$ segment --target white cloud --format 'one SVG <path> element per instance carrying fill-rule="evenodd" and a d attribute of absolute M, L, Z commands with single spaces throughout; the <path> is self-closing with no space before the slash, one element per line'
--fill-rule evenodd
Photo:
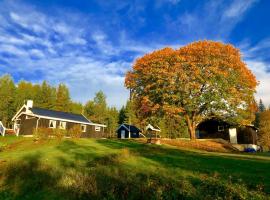
<path fill-rule="evenodd" d="M 268 71 L 266 70 L 270 68 L 270 65 L 260 61 L 248 60 L 246 62 L 247 64 L 255 75 L 257 79 L 260 82 L 258 87 L 257 88 L 257 94 L 255 95 L 257 100 L 262 99 L 263 101 L 267 106 L 270 105 L 270 74 L 266 72 Z"/>
<path fill-rule="evenodd" d="M 224 17 L 233 18 L 238 18 L 246 12 L 256 1 L 257 0 L 234 0 L 232 4 L 227 8 L 223 14 Z"/>

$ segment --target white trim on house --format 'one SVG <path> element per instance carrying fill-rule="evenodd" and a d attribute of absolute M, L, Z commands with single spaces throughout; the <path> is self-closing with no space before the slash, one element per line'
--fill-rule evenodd
<path fill-rule="evenodd" d="M 86 132 L 87 128 L 86 124 L 81 124 L 81 130 L 82 132 Z"/>
<path fill-rule="evenodd" d="M 56 126 L 57 122 L 56 120 L 49 120 L 49 128 L 55 128 L 54 129 L 58 126 Z M 53 126 L 51 127 L 51 122 Z"/>
<path fill-rule="evenodd" d="M 121 124 L 119 128 L 118 128 L 116 132 L 118 132 L 118 130 L 122 127 L 123 127 L 128 131 L 130 131 L 130 129 L 129 129 L 123 124 Z"/>
<path fill-rule="evenodd" d="M 2 136 L 5 136 L 5 133 L 6 129 L 0 120 L 0 125 L 1 129 L 0 130 L 2 129 L 2 131 L 0 132 Z"/>
<path fill-rule="evenodd" d="M 82 124 L 97 126 L 103 127 L 107 127 L 106 125 L 94 123 L 90 123 L 73 120 L 69 120 L 64 118 L 60 118 L 50 117 L 46 116 L 38 115 L 31 113 L 21 112 L 23 113 L 19 113 L 21 114 L 16 117 L 19 117 L 24 114 L 26 115 L 30 115 L 31 116 L 45 119 L 56 120 L 70 122 Z"/>
<path fill-rule="evenodd" d="M 99 126 L 95 126 L 95 130 L 96 132 L 100 132 L 101 131 L 101 127 Z"/>
<path fill-rule="evenodd" d="M 66 128 L 66 121 L 60 121 L 59 124 L 59 128 L 65 130 Z"/>
<path fill-rule="evenodd" d="M 146 130 L 150 129 L 151 130 L 159 132 L 161 131 L 159 127 L 156 128 L 150 124 L 149 123 L 146 127 Z"/>
<path fill-rule="evenodd" d="M 23 109 L 24 107 L 27 111 L 27 109 L 26 105 L 23 105 L 17 113 L 16 113 L 12 119 L 13 122 L 17 117 L 17 115 L 19 115 Z"/>

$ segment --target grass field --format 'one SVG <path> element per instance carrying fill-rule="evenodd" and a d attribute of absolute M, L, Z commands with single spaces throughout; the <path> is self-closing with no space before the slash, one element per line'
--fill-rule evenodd
<path fill-rule="evenodd" d="M 167 145 L 150 145 L 143 142 L 125 140 L 91 139 L 65 139 L 60 141 L 55 139 L 44 141 L 36 141 L 32 138 L 0 137 L 0 199 L 129 199 L 269 199 L 270 189 L 270 155 L 221 153 L 209 152 L 196 149 L 190 149 Z"/>

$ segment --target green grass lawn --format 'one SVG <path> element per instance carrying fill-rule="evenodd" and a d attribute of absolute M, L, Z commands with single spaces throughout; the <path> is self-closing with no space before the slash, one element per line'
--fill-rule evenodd
<path fill-rule="evenodd" d="M 46 141 L 36 141 L 32 138 L 5 137 L 0 139 L 0 199 L 269 199 L 270 189 L 270 158 L 266 153 L 262 156 L 258 154 L 235 154 L 217 153 L 186 149 L 181 149 L 166 145 L 150 145 L 134 141 L 125 140 L 91 139 L 64 139 L 60 141 L 53 139 Z"/>

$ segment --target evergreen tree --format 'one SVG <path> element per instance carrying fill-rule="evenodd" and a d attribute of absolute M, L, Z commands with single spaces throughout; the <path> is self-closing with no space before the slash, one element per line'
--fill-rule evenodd
<path fill-rule="evenodd" d="M 118 124 L 120 125 L 126 122 L 128 119 L 126 112 L 126 110 L 125 106 L 122 106 L 119 112 L 118 120 Z"/>
<path fill-rule="evenodd" d="M 262 99 L 260 99 L 259 102 L 258 109 L 259 107 L 259 112 L 264 112 L 266 109 L 264 104 L 263 103 Z"/>
<path fill-rule="evenodd" d="M 98 92 L 97 92 L 94 98 L 94 100 L 90 100 L 85 104 L 84 109 L 84 114 L 91 120 L 97 123 L 104 123 L 106 122 L 107 114 L 107 107 L 106 98 L 105 94 L 101 91 L 100 91 Z"/>
<path fill-rule="evenodd" d="M 50 86 L 46 81 L 43 81 L 43 82 L 40 87 L 41 88 L 37 87 L 35 88 L 37 91 L 35 102 L 34 102 L 36 106 L 43 108 L 49 109 L 53 109 L 55 105 L 56 97 L 56 90 L 55 88 Z M 38 91 L 39 90 L 41 91 Z"/>
<path fill-rule="evenodd" d="M 20 109 L 22 105 L 24 105 L 27 100 L 34 100 L 35 95 L 34 90 L 32 83 L 24 81 L 20 81 L 17 86 L 16 93 L 16 98 L 15 102 L 16 106 L 16 110 Z"/>
<path fill-rule="evenodd" d="M 106 98 L 105 94 L 101 91 L 97 92 L 94 98 L 95 109 L 95 113 L 96 119 L 98 123 L 105 123 L 107 107 Z"/>
<path fill-rule="evenodd" d="M 77 114 L 82 114 L 83 112 L 83 105 L 80 103 L 75 102 L 71 102 L 70 105 L 70 112 Z"/>
<path fill-rule="evenodd" d="M 14 83 L 12 79 L 9 75 L 5 75 L 0 78 L 0 119 L 3 123 L 5 126 L 10 127 L 11 125 L 11 120 L 15 113 L 16 112 L 15 97 L 16 88 Z"/>
<path fill-rule="evenodd" d="M 70 106 L 71 104 L 70 96 L 69 91 L 69 89 L 63 84 L 59 84 L 59 85 L 56 91 L 56 99 L 54 109 L 58 111 L 70 112 L 71 110 Z"/>
<path fill-rule="evenodd" d="M 108 137 L 112 137 L 115 136 L 116 129 L 118 128 L 118 114 L 119 116 L 118 110 L 114 107 L 110 107 L 112 108 L 108 108 L 106 122 L 107 127 Z"/>

